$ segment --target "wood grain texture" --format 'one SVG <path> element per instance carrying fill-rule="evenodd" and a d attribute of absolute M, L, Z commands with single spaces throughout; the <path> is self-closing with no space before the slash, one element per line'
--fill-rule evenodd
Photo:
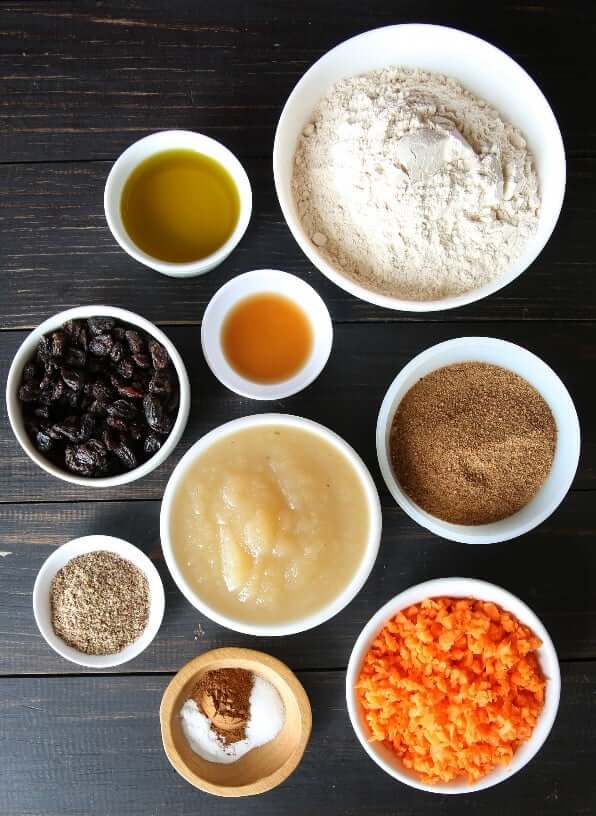
<path fill-rule="evenodd" d="M 159 539 L 159 502 L 91 502 L 0 506 L 0 551 L 11 553 L 0 559 L 0 675 L 85 672 L 56 655 L 39 636 L 32 614 L 31 593 L 38 569 L 54 548 L 72 538 L 85 534 L 101 533 L 119 536 L 138 546 L 151 557 L 163 579 L 166 593 L 166 612 L 160 632 L 150 647 L 132 662 L 112 671 L 173 672 L 203 649 L 228 645 L 270 650 L 294 667 L 304 669 L 345 668 L 357 635 L 376 610 L 397 593 L 426 579 L 455 575 L 482 578 L 506 587 L 527 602 L 544 622 L 562 659 L 596 658 L 596 598 L 591 581 L 578 579 L 596 574 L 594 499 L 592 492 L 572 492 L 556 514 L 536 530 L 518 540 L 494 545 L 467 546 L 441 540 L 412 523 L 398 508 L 387 503 L 383 510 L 384 528 L 380 554 L 368 582 L 351 604 L 332 620 L 308 632 L 285 638 L 257 638 L 234 633 L 210 621 L 185 600 L 172 581 L 163 559 Z"/>
<path fill-rule="evenodd" d="M 525 274 L 494 296 L 456 310 L 428 314 L 396 312 L 358 300 L 330 282 L 306 259 L 283 220 L 274 190 L 271 159 L 249 159 L 245 164 L 254 190 L 254 209 L 248 231 L 239 246 L 220 267 L 207 275 L 183 280 L 170 279 L 144 267 L 126 255 L 111 237 L 103 212 L 103 190 L 110 162 L 19 165 L 0 165 L 0 267 L 3 271 L 3 286 L 0 292 L 0 328 L 31 328 L 56 311 L 85 302 L 99 302 L 128 307 L 161 324 L 199 323 L 208 300 L 224 282 L 241 272 L 263 267 L 280 268 L 306 278 L 326 300 L 335 321 L 470 321 L 596 319 L 596 254 L 591 238 L 596 209 L 593 191 L 596 185 L 596 159 L 578 158 L 569 161 L 567 201 L 554 235 L 539 258 Z"/>
<path fill-rule="evenodd" d="M 4 161 L 114 158 L 126 145 L 150 131 L 171 127 L 190 128 L 222 140 L 243 156 L 269 156 L 279 112 L 293 86 L 308 67 L 334 45 L 355 34 L 385 24 L 426 21 L 460 27 L 503 48 L 534 76 L 553 106 L 566 136 L 568 150 L 581 153 L 593 152 L 596 141 L 596 117 L 582 101 L 591 95 L 592 50 L 596 15 L 593 4 L 530 3 L 474 4 L 467 2 L 420 0 L 378 0 L 369 4 L 342 3 L 340 14 L 335 0 L 304 0 L 298 7 L 282 2 L 233 2 L 172 0 L 166 4 L 144 0 L 98 3 L 93 0 L 3 3 L 0 43 L 0 76 L 3 92 L 0 108 L 0 155 Z"/>
<path fill-rule="evenodd" d="M 266 795 L 241 800 L 215 799 L 192 788 L 171 769 L 161 746 L 158 718 L 159 702 L 169 676 L 0 680 L 0 720 L 5 734 L 10 734 L 10 745 L 0 765 L 0 812 L 5 816 L 160 816 L 232 815 L 297 816 L 307 813 L 331 816 L 371 816 L 440 814 L 444 816 L 500 816 L 504 813 L 549 816 L 588 816 L 593 813 L 596 790 L 593 771 L 593 734 L 596 729 L 596 664 L 572 663 L 563 666 L 563 690 L 560 711 L 553 732 L 537 758 L 507 782 L 473 796 L 440 797 L 415 791 L 394 781 L 370 761 L 355 738 L 345 710 L 344 672 L 299 674 L 313 705 L 313 734 L 300 767 L 283 785 Z"/>
<path fill-rule="evenodd" d="M 208 369 L 201 352 L 199 327 L 174 327 L 166 330 L 183 357 L 189 373 L 192 391 L 190 420 L 182 440 L 170 459 L 144 479 L 112 489 L 97 489 L 68 485 L 42 472 L 23 452 L 13 436 L 7 420 L 4 400 L 0 405 L 0 448 L 3 454 L 3 466 L 0 470 L 0 501 L 11 501 L 154 498 L 160 500 L 168 477 L 177 461 L 190 445 L 207 431 L 228 420 L 248 414 L 273 411 L 297 414 L 319 421 L 333 429 L 355 447 L 370 468 L 384 497 L 388 496 L 378 471 L 375 449 L 375 430 L 378 411 L 387 388 L 398 372 L 413 356 L 437 342 L 459 336 L 491 335 L 516 342 L 539 355 L 560 374 L 576 403 L 583 429 L 582 456 L 574 487 L 583 489 L 596 487 L 596 429 L 589 418 L 594 414 L 590 373 L 596 357 L 593 325 L 589 323 L 570 323 L 512 322 L 503 324 L 466 324 L 465 328 L 455 323 L 431 324 L 370 324 L 364 329 L 360 324 L 340 324 L 335 327 L 334 347 L 328 364 L 316 382 L 296 396 L 276 402 L 259 403 L 233 394 L 217 381 Z M 7 369 L 24 334 L 20 332 L 0 332 L 0 382 L 6 382 Z"/>

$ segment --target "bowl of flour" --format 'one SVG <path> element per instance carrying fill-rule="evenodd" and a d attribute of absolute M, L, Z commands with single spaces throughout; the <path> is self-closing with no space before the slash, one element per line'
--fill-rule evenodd
<path fill-rule="evenodd" d="M 489 296 L 518 277 L 536 259 L 554 230 L 562 205 L 565 186 L 565 156 L 561 134 L 549 104 L 530 76 L 502 51 L 471 35 L 445 27 L 414 24 L 391 26 L 370 31 L 342 43 L 318 60 L 297 83 L 281 114 L 275 138 L 273 159 L 276 190 L 287 225 L 305 254 L 320 271 L 345 290 L 366 301 L 389 308 L 408 311 L 436 311 L 464 305 Z"/>

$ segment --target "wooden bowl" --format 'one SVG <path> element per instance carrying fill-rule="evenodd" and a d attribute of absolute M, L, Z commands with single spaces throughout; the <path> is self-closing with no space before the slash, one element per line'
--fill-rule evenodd
<path fill-rule="evenodd" d="M 160 707 L 160 718 L 163 746 L 169 761 L 180 775 L 193 786 L 214 795 L 232 797 L 260 794 L 281 784 L 296 768 L 302 757 L 310 736 L 312 720 L 311 707 L 304 688 L 291 670 L 279 660 L 261 652 L 243 648 L 220 648 L 205 653 L 193 659 L 178 672 L 165 690 Z M 281 731 L 274 740 L 250 752 L 234 763 L 222 764 L 207 761 L 193 752 L 182 731 L 180 712 L 182 706 L 203 674 L 208 671 L 225 668 L 240 668 L 258 674 L 276 688 L 285 706 L 285 722 Z"/>

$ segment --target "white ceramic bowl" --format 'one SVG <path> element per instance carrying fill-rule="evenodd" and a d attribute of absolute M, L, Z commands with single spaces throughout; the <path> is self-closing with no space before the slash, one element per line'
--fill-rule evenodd
<path fill-rule="evenodd" d="M 284 217 L 294 237 L 305 254 L 321 272 L 343 289 L 364 300 L 388 308 L 409 311 L 437 311 L 472 303 L 494 293 L 515 279 L 531 264 L 545 246 L 558 220 L 564 196 L 566 172 L 564 148 L 558 125 L 549 104 L 536 84 L 522 68 L 503 52 L 481 39 L 454 29 L 432 25 L 409 24 L 390 26 L 369 31 L 345 41 L 320 58 L 304 75 L 292 91 L 281 114 L 275 137 L 273 162 L 276 191 Z M 522 131 L 535 158 L 542 202 L 537 232 L 505 274 L 485 286 L 463 294 L 432 301 L 406 300 L 378 293 L 359 284 L 325 259 L 313 244 L 301 225 L 291 191 L 293 159 L 299 136 L 319 101 L 337 80 L 391 66 L 401 66 L 443 73 L 458 80 L 469 90 L 486 100 Z"/>
<path fill-rule="evenodd" d="M 296 276 L 276 270 L 264 269 L 249 272 L 235 277 L 219 289 L 209 302 L 202 319 L 201 338 L 204 355 L 210 368 L 219 381 L 234 392 L 246 397 L 259 400 L 277 400 L 293 395 L 307 387 L 321 372 L 328 360 L 333 342 L 333 326 L 328 310 L 323 300 L 311 286 Z M 303 310 L 311 325 L 313 340 L 311 353 L 302 368 L 291 378 L 271 384 L 258 383 L 241 376 L 228 362 L 223 351 L 221 340 L 222 325 L 230 311 L 240 300 L 259 293 L 272 293 L 284 296 L 293 301 Z"/>
<path fill-rule="evenodd" d="M 6 394 L 7 411 L 12 430 L 25 453 L 46 472 L 68 483 L 100 488 L 112 487 L 142 478 L 166 460 L 178 443 L 187 423 L 190 406 L 190 386 L 184 362 L 171 340 L 152 323 L 139 315 L 124 309 L 102 305 L 91 305 L 68 309 L 47 319 L 29 334 L 19 348 L 12 362 L 7 379 Z M 59 468 L 37 450 L 25 430 L 21 407 L 17 395 L 24 366 L 34 354 L 38 343 L 42 336 L 58 328 L 71 319 L 84 319 L 95 316 L 110 316 L 144 330 L 162 344 L 167 350 L 178 377 L 180 398 L 177 418 L 172 430 L 160 450 L 144 463 L 132 470 L 115 476 L 99 478 L 82 477 Z"/>
<path fill-rule="evenodd" d="M 464 543 L 478 544 L 493 543 L 511 539 L 528 532 L 550 516 L 567 494 L 576 472 L 580 454 L 580 431 L 578 417 L 572 400 L 566 388 L 554 371 L 539 358 L 522 347 L 500 339 L 476 337 L 463 337 L 437 344 L 418 355 L 403 368 L 388 389 L 381 406 L 377 422 L 376 443 L 379 465 L 387 487 L 401 508 L 415 521 L 430 531 L 447 539 Z M 412 501 L 402 489 L 393 472 L 390 453 L 390 433 L 392 421 L 401 399 L 420 378 L 441 367 L 470 360 L 494 364 L 510 370 L 524 378 L 539 391 L 551 409 L 557 428 L 557 442 L 552 468 L 544 484 L 530 502 L 516 513 L 500 521 L 476 526 L 452 524 L 429 514 Z"/>
<path fill-rule="evenodd" d="M 99 670 L 123 664 L 133 659 L 146 649 L 156 636 L 162 622 L 165 606 L 165 597 L 161 579 L 154 565 L 142 551 L 124 540 L 104 535 L 91 535 L 71 540 L 57 548 L 46 560 L 40 569 L 35 582 L 33 592 L 33 610 L 38 629 L 46 641 L 58 654 L 76 664 Z M 132 563 L 144 573 L 148 581 L 150 601 L 148 622 L 145 629 L 139 638 L 120 652 L 112 655 L 88 655 L 68 645 L 55 634 L 51 620 L 50 595 L 51 583 L 57 572 L 75 557 L 95 551 L 107 551 L 115 554 Z"/>
<path fill-rule="evenodd" d="M 104 210 L 108 225 L 116 241 L 126 253 L 141 263 L 163 274 L 173 277 L 191 277 L 206 273 L 224 261 L 238 244 L 247 229 L 252 210 L 252 192 L 247 174 L 235 155 L 223 145 L 210 137 L 189 131 L 170 130 L 158 132 L 145 137 L 132 144 L 121 154 L 112 167 L 106 181 L 104 196 Z M 141 250 L 130 238 L 123 224 L 121 216 L 121 197 L 124 186 L 132 171 L 143 161 L 154 154 L 170 149 L 190 149 L 214 159 L 228 171 L 238 190 L 240 205 L 238 221 L 232 234 L 222 246 L 207 257 L 189 263 L 175 263 L 159 260 Z"/>
<path fill-rule="evenodd" d="M 258 636 L 278 636 L 294 634 L 317 626 L 340 612 L 358 593 L 366 581 L 375 563 L 379 548 L 382 523 L 381 507 L 376 487 L 366 466 L 354 449 L 335 433 L 319 423 L 301 417 L 285 414 L 270 413 L 243 417 L 223 424 L 204 436 L 190 448 L 180 461 L 170 477 L 163 496 L 160 518 L 160 531 L 162 547 L 167 565 L 177 586 L 190 603 L 209 618 L 219 624 L 235 631 Z M 335 447 L 344 455 L 356 470 L 366 494 L 370 517 L 370 526 L 364 556 L 350 583 L 334 600 L 315 613 L 295 621 L 276 625 L 248 623 L 222 614 L 207 603 L 191 588 L 178 567 L 173 551 L 170 530 L 171 511 L 174 497 L 185 474 L 199 456 L 214 443 L 241 430 L 268 425 L 282 425 L 307 431 L 319 437 Z"/>
<path fill-rule="evenodd" d="M 481 580 L 455 577 L 431 580 L 409 588 L 392 599 L 375 614 L 363 629 L 355 644 L 350 657 L 346 677 L 346 693 L 348 713 L 355 732 L 362 746 L 372 759 L 390 776 L 414 788 L 435 793 L 446 794 L 473 793 L 493 786 L 511 777 L 527 764 L 539 750 L 549 735 L 558 711 L 561 684 L 559 664 L 553 643 L 543 624 L 530 608 L 514 595 L 502 588 Z M 371 742 L 369 730 L 354 688 L 364 658 L 374 639 L 388 620 L 400 610 L 431 597 L 469 597 L 485 601 L 493 602 L 514 615 L 523 623 L 530 627 L 543 643 L 536 653 L 546 681 L 544 706 L 530 739 L 518 748 L 510 764 L 506 767 L 500 767 L 473 784 L 469 784 L 466 780 L 434 785 L 426 784 L 402 764 L 396 756 L 379 742 Z"/>

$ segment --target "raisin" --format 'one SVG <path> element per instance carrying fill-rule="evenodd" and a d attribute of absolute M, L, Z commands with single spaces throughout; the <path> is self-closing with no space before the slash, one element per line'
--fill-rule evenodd
<path fill-rule="evenodd" d="M 104 445 L 108 451 L 114 451 L 118 447 L 119 441 L 118 437 L 115 431 L 108 427 L 103 430 L 102 436 L 102 440 Z"/>
<path fill-rule="evenodd" d="M 108 416 L 106 421 L 109 426 L 114 429 L 122 433 L 129 433 L 129 424 L 123 419 L 119 417 L 115 416 Z"/>
<path fill-rule="evenodd" d="M 81 451 L 82 446 L 67 446 L 65 450 L 65 464 L 68 469 L 83 476 L 91 476 L 95 470 L 93 458 L 87 450 Z"/>
<path fill-rule="evenodd" d="M 40 392 L 39 386 L 32 382 L 28 382 L 21 386 L 18 391 L 18 397 L 21 402 L 35 402 L 39 398 Z"/>
<path fill-rule="evenodd" d="M 87 356 L 85 350 L 71 346 L 66 351 L 64 358 L 65 364 L 71 367 L 78 368 L 84 368 L 86 363 Z"/>
<path fill-rule="evenodd" d="M 131 422 L 129 425 L 129 432 L 132 439 L 137 442 L 141 440 L 146 432 L 146 427 L 138 422 Z"/>
<path fill-rule="evenodd" d="M 89 352 L 96 356 L 101 357 L 108 356 L 111 352 L 115 342 L 110 334 L 99 334 L 92 338 L 89 344 Z"/>
<path fill-rule="evenodd" d="M 144 352 L 144 342 L 139 332 L 133 329 L 129 329 L 125 331 L 125 337 L 129 347 L 132 354 L 139 354 Z"/>
<path fill-rule="evenodd" d="M 63 381 L 67 387 L 76 392 L 80 391 L 84 383 L 84 378 L 81 372 L 65 367 L 61 367 L 60 372 Z"/>
<path fill-rule="evenodd" d="M 137 408 L 130 402 L 124 399 L 119 399 L 108 406 L 107 410 L 109 415 L 119 417 L 126 420 L 129 420 L 136 416 L 137 412 Z"/>
<path fill-rule="evenodd" d="M 157 396 L 169 396 L 172 391 L 172 383 L 169 372 L 165 371 L 157 371 L 149 382 L 148 388 L 151 393 Z"/>
<path fill-rule="evenodd" d="M 123 357 L 117 366 L 117 372 L 125 379 L 132 379 L 134 372 L 134 364 L 131 358 L 127 357 Z"/>
<path fill-rule="evenodd" d="M 23 371 L 22 378 L 25 382 L 31 382 L 36 380 L 39 378 L 39 374 L 38 369 L 33 361 L 27 363 L 24 367 Z"/>
<path fill-rule="evenodd" d="M 119 446 L 113 451 L 128 470 L 134 469 L 138 465 L 137 459 L 131 447 L 126 442 L 122 440 Z"/>
<path fill-rule="evenodd" d="M 38 405 L 34 410 L 34 416 L 44 419 L 49 419 L 51 412 L 50 406 L 46 405 Z"/>
<path fill-rule="evenodd" d="M 148 343 L 149 352 L 150 352 L 154 369 L 164 369 L 169 365 L 170 361 L 169 356 L 164 346 L 154 339 L 150 339 Z"/>
<path fill-rule="evenodd" d="M 151 360 L 148 354 L 140 352 L 133 352 L 133 359 L 135 364 L 140 368 L 145 369 L 149 368 L 151 364 Z"/>
<path fill-rule="evenodd" d="M 92 393 L 96 400 L 100 401 L 98 402 L 109 403 L 113 398 L 113 391 L 108 384 L 98 379 L 93 385 L 92 389 Z"/>
<path fill-rule="evenodd" d="M 79 438 L 83 441 L 85 441 L 92 437 L 97 427 L 97 421 L 95 416 L 90 413 L 84 413 L 81 419 Z"/>
<path fill-rule="evenodd" d="M 88 408 L 88 411 L 93 414 L 99 416 L 105 416 L 107 413 L 106 404 L 95 399 Z"/>
<path fill-rule="evenodd" d="M 67 339 L 66 334 L 63 330 L 56 330 L 51 336 L 51 347 L 50 352 L 52 357 L 61 357 L 64 355 L 66 348 L 66 343 Z"/>
<path fill-rule="evenodd" d="M 162 438 L 155 433 L 151 432 L 146 437 L 143 445 L 143 449 L 145 453 L 152 455 L 160 449 L 162 445 Z"/>
<path fill-rule="evenodd" d="M 38 344 L 37 351 L 37 356 L 40 361 L 44 362 L 48 360 L 51 356 L 51 341 L 47 336 L 43 336 L 40 340 Z"/>
<path fill-rule="evenodd" d="M 69 417 L 62 423 L 55 423 L 52 427 L 53 433 L 59 436 L 67 439 L 72 442 L 78 441 L 80 437 L 80 426 L 78 422 L 75 424 L 68 421 Z"/>
<path fill-rule="evenodd" d="M 148 394 L 143 401 L 143 405 L 146 421 L 150 428 L 158 433 L 163 434 L 169 433 L 172 427 L 172 419 L 164 413 L 163 406 L 159 400 L 155 396 Z"/>
<path fill-rule="evenodd" d="M 92 317 L 87 319 L 87 325 L 90 333 L 94 336 L 110 333 L 115 325 L 115 319 L 111 317 Z"/>
<path fill-rule="evenodd" d="M 51 450 L 54 446 L 55 442 L 51 435 L 44 429 L 39 429 L 35 436 L 35 444 L 38 450 L 42 452 L 47 452 Z"/>
<path fill-rule="evenodd" d="M 144 391 L 135 384 L 120 383 L 115 377 L 112 377 L 112 383 L 120 396 L 132 399 L 142 399 L 144 395 Z"/>
<path fill-rule="evenodd" d="M 119 341 L 115 341 L 113 345 L 112 349 L 110 353 L 110 357 L 113 362 L 118 363 L 122 358 L 124 353 L 124 349 L 123 344 Z"/>
<path fill-rule="evenodd" d="M 73 345 L 77 346 L 87 352 L 88 344 L 88 336 L 86 327 L 84 321 L 80 320 L 70 320 L 65 323 L 63 327 L 65 331 L 69 336 Z"/>

